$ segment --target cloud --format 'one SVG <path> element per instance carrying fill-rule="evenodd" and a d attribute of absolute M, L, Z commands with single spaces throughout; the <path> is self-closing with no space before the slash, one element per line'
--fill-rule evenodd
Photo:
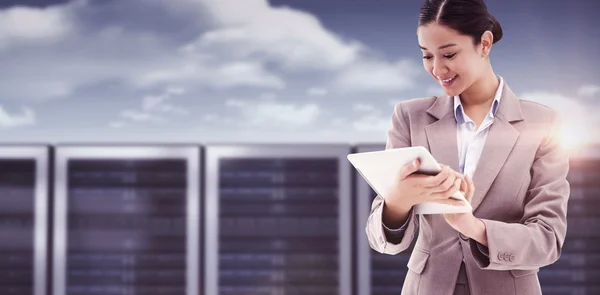
<path fill-rule="evenodd" d="M 136 122 L 141 123 L 145 122 L 156 123 L 164 123 L 168 122 L 167 116 L 184 116 L 189 114 L 188 110 L 170 102 L 175 96 L 179 96 L 185 94 L 185 89 L 180 87 L 167 87 L 163 92 L 157 95 L 147 95 L 142 98 L 141 106 L 139 110 L 129 109 L 121 111 L 119 115 L 120 116 L 120 120 L 109 122 L 109 126 L 113 128 L 121 128 L 131 123 Z"/>
<path fill-rule="evenodd" d="M 378 132 L 384 135 L 389 127 L 390 122 L 388 118 L 383 117 L 379 115 L 374 115 L 370 114 L 364 116 L 353 122 L 353 126 L 356 131 L 365 132 L 372 132 L 370 131 Z"/>
<path fill-rule="evenodd" d="M 203 121 L 211 122 L 215 122 L 219 120 L 220 116 L 217 114 L 207 114 L 201 117 Z"/>
<path fill-rule="evenodd" d="M 178 114 L 183 115 L 187 115 L 188 111 L 181 107 L 176 106 L 168 102 L 175 95 L 181 95 L 185 93 L 184 88 L 168 87 L 162 94 L 158 95 L 153 95 L 145 96 L 142 101 L 142 110 L 145 112 L 157 112 Z"/>
<path fill-rule="evenodd" d="M 328 90 L 324 88 L 314 87 L 310 87 L 306 92 L 307 95 L 312 96 L 324 96 L 328 94 Z"/>
<path fill-rule="evenodd" d="M 78 96 L 77 91 L 108 81 L 115 81 L 127 88 L 145 90 L 166 86 L 174 83 L 187 86 L 224 89 L 238 87 L 262 87 L 281 90 L 285 85 L 283 79 L 267 70 L 263 63 L 244 60 L 219 59 L 216 53 L 208 52 L 204 55 L 186 51 L 189 42 L 210 29 L 206 19 L 206 4 L 200 1 L 174 0 L 160 4 L 152 1 L 133 0 L 129 1 L 75 1 L 46 8 L 11 8 L 0 12 L 0 36 L 0 42 L 5 48 L 0 50 L 0 85 L 3 100 L 45 100 Z M 34 27 L 22 26 L 20 22 L 26 22 Z M 134 12 L 143 11 L 145 15 Z"/>
<path fill-rule="evenodd" d="M 225 101 L 225 105 L 229 107 L 243 107 L 247 105 L 248 103 L 242 100 L 233 99 L 229 99 Z"/>
<path fill-rule="evenodd" d="M 226 60 L 250 60 L 271 65 L 277 70 L 284 73 L 315 72 L 331 78 L 323 78 L 332 90 L 345 93 L 356 91 L 379 92 L 400 91 L 408 89 L 414 84 L 414 78 L 421 73 L 420 68 L 405 60 L 389 61 L 375 56 L 367 46 L 357 41 L 345 39 L 326 29 L 318 19 L 308 13 L 285 7 L 272 7 L 265 1 L 244 1 L 243 8 L 239 7 L 239 1 L 227 0 L 223 1 L 204 1 L 216 24 L 216 28 L 204 33 L 194 42 L 186 46 L 186 52 L 201 56 L 211 56 Z M 328 90 L 312 88 L 308 95 L 321 95 Z M 242 9 L 246 13 L 239 13 Z"/>
<path fill-rule="evenodd" d="M 238 120 L 242 126 L 262 126 L 273 127 L 277 126 L 288 127 L 297 127 L 308 126 L 314 123 L 321 114 L 321 108 L 317 105 L 313 103 L 285 103 L 269 101 L 263 101 L 250 103 L 243 101 L 232 99 L 228 99 L 225 103 L 225 105 L 232 108 L 236 108 L 239 110 L 240 120 Z"/>
<path fill-rule="evenodd" d="M 377 113 L 377 112 L 374 106 L 363 103 L 357 103 L 353 105 L 353 109 L 358 112 L 368 112 Z"/>
<path fill-rule="evenodd" d="M 226 63 L 214 66 L 199 63 L 186 63 L 172 68 L 162 69 L 143 74 L 138 77 L 133 79 L 135 85 L 143 87 L 157 84 L 174 82 L 188 84 L 197 84 L 209 86 L 218 89 L 223 89 L 241 86 L 247 86 L 259 88 L 274 89 L 281 89 L 285 88 L 285 82 L 279 77 L 266 70 L 262 64 L 255 62 L 247 61 Z"/>
<path fill-rule="evenodd" d="M 82 90 L 111 80 L 136 90 L 147 90 L 177 84 L 196 91 L 216 90 L 221 91 L 243 87 L 281 91 L 287 89 L 291 75 L 299 73 L 309 81 L 319 82 L 323 86 L 308 91 L 309 95 L 326 95 L 334 91 L 346 93 L 359 91 L 376 92 L 402 91 L 411 87 L 416 68 L 405 60 L 387 60 L 377 56 L 365 45 L 355 40 L 344 38 L 328 29 L 312 14 L 291 8 L 271 6 L 267 1 L 255 0 L 238 1 L 234 0 L 173 0 L 161 2 L 139 0 L 121 1 L 94 1 L 76 0 L 46 8 L 27 8 L 17 7 L 0 11 L 0 43 L 8 47 L 0 51 L 0 86 L 4 100 L 44 100 L 80 96 Z"/>
<path fill-rule="evenodd" d="M 9 76 L 9 73 L 5 72 L 1 74 L 0 88 L 2 93 L 0 100 L 11 100 L 15 101 L 26 100 L 44 100 L 65 97 L 72 94 L 74 90 L 72 85 L 70 85 L 69 81 L 60 81 L 60 77 L 50 77 L 50 70 L 41 68 L 39 77 L 32 76 L 29 80 L 26 76 L 26 71 L 15 71 L 13 76 Z M 31 65 L 31 63 L 25 63 L 22 65 L 26 67 Z M 46 75 L 49 77 L 46 81 L 42 81 Z M 22 76 L 19 72 L 23 72 Z"/>
<path fill-rule="evenodd" d="M 125 125 L 125 123 L 121 121 L 113 121 L 109 123 L 109 126 L 112 128 L 123 128 Z"/>
<path fill-rule="evenodd" d="M 242 126 L 245 124 L 240 123 L 240 119 L 229 116 L 224 115 L 215 113 L 208 113 L 201 116 L 200 115 L 202 126 L 214 126 L 216 125 L 221 127 L 224 126 L 230 127 L 231 126 L 239 127 L 241 124 Z M 234 126 L 237 124 L 239 126 Z"/>
<path fill-rule="evenodd" d="M 362 115 L 352 120 L 352 126 L 354 130 L 361 132 L 372 132 L 372 131 L 385 133 L 389 126 L 390 115 L 385 115 L 378 109 L 374 105 L 363 103 L 355 103 L 353 106 L 353 110 L 357 113 Z M 338 125 L 339 121 L 334 121 L 333 125 Z"/>
<path fill-rule="evenodd" d="M 347 120 L 343 118 L 336 118 L 332 120 L 331 121 L 331 125 L 334 127 L 342 127 L 347 124 L 348 124 Z"/>
<path fill-rule="evenodd" d="M 519 95 L 520 99 L 533 101 L 547 106 L 552 108 L 558 111 L 563 116 L 575 119 L 581 119 L 579 118 L 589 117 L 585 108 L 578 100 L 572 97 L 565 96 L 561 94 L 557 93 L 538 91 L 532 92 L 526 92 Z"/>
<path fill-rule="evenodd" d="M 38 123 L 36 129 L 45 130 L 45 126 L 64 124 L 61 128 L 74 128 L 71 121 L 74 117 L 92 115 L 103 123 L 99 128 L 124 128 L 132 125 L 139 126 L 170 123 L 186 114 L 190 124 L 227 124 L 253 127 L 262 126 L 267 130 L 281 126 L 300 129 L 317 125 L 328 111 L 318 104 L 307 102 L 296 103 L 283 100 L 298 97 L 350 97 L 354 95 L 369 95 L 373 92 L 399 92 L 410 88 L 421 69 L 403 59 L 386 58 L 359 41 L 344 37 L 330 30 L 316 17 L 310 13 L 287 7 L 276 7 L 263 0 L 185 0 L 151 1 L 143 0 L 111 1 L 74 0 L 42 8 L 9 8 L 0 12 L 0 100 L 46 104 L 51 107 L 37 108 L 41 118 L 54 121 L 49 125 Z M 9 115 L 3 111 L 3 126 L 35 124 L 35 112 L 13 112 Z M 202 108 L 206 113 L 189 116 L 190 104 L 224 106 L 213 100 L 220 99 L 223 103 L 227 97 L 255 97 L 250 101 L 227 101 L 225 110 Z M 75 115 L 56 115 L 47 111 L 59 106 L 50 104 L 69 104 Z M 365 115 L 357 124 L 359 130 L 378 125 L 374 118 Z M 94 108 L 81 100 L 106 99 L 106 107 Z M 354 126 L 354 119 L 342 126 Z M 136 100 L 130 105 L 132 95 Z"/>
<path fill-rule="evenodd" d="M 260 95 L 260 99 L 265 100 L 273 100 L 277 99 L 277 94 L 270 92 L 265 92 Z"/>
<path fill-rule="evenodd" d="M 364 46 L 358 42 L 344 40 L 326 29 L 317 18 L 308 13 L 286 7 L 271 7 L 267 1 L 247 0 L 240 8 L 240 1 L 234 0 L 212 1 L 203 1 L 219 27 L 202 35 L 196 43 L 199 49 L 208 49 L 214 52 L 220 52 L 236 58 L 254 58 L 278 62 L 284 68 L 290 70 L 323 69 L 337 68 L 355 62 Z"/>
<path fill-rule="evenodd" d="M 136 122 L 160 122 L 164 121 L 164 118 L 158 116 L 153 114 L 148 113 L 135 110 L 125 110 L 121 112 L 121 116 L 126 119 L 129 119 Z"/>
<path fill-rule="evenodd" d="M 9 113 L 4 107 L 0 106 L 0 128 L 4 129 L 20 127 L 25 126 L 36 125 L 36 114 L 32 109 L 27 107 L 23 107 L 21 112 Z"/>
<path fill-rule="evenodd" d="M 5 10 L 0 10 L 0 50 L 10 46 L 29 42 L 33 43 L 38 42 L 42 43 L 47 42 L 57 42 L 73 28 L 70 20 L 65 10 L 51 7 L 46 9 L 23 7 L 18 6 Z"/>
<path fill-rule="evenodd" d="M 415 79 L 420 75 L 420 71 L 414 63 L 407 61 L 401 61 L 390 64 L 383 61 L 375 60 L 364 60 L 344 69 L 333 82 L 333 86 L 338 90 L 342 92 L 394 92 L 407 90 L 413 87 Z"/>
<path fill-rule="evenodd" d="M 600 95 L 600 86 L 598 85 L 584 85 L 579 88 L 577 92 L 578 96 L 582 98 L 586 98 Z"/>

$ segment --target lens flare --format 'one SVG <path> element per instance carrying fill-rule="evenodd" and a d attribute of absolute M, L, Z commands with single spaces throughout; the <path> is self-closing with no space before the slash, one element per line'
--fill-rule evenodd
<path fill-rule="evenodd" d="M 558 134 L 561 146 L 569 151 L 573 151 L 585 148 L 590 142 L 591 134 L 585 124 L 572 122 L 565 122 L 565 124 Z"/>

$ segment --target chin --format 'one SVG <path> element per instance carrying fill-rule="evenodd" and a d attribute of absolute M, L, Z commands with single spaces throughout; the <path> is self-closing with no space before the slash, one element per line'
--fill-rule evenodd
<path fill-rule="evenodd" d="M 464 90 L 462 86 L 462 81 L 460 75 L 454 82 L 449 85 L 444 85 L 440 80 L 436 80 L 436 82 L 438 82 L 441 87 L 443 92 L 447 95 L 452 97 L 460 95 Z"/>
<path fill-rule="evenodd" d="M 444 86 L 443 90 L 445 94 L 451 97 L 457 96 L 461 94 L 462 92 L 463 91 L 458 91 L 452 88 L 445 88 Z"/>

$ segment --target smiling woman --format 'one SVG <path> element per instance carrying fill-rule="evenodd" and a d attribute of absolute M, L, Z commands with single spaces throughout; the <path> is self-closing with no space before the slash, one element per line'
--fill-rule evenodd
<path fill-rule="evenodd" d="M 425 146 L 446 170 L 434 176 L 412 175 L 419 167 L 418 160 L 413 166 L 399 167 L 396 186 L 383 196 L 376 196 L 365 228 L 371 248 L 381 253 L 395 255 L 408 249 L 418 233 L 401 294 L 436 294 L 440 295 L 481 294 L 491 295 L 518 294 L 542 294 L 537 272 L 558 260 L 565 240 L 567 224 L 566 219 L 570 185 L 566 178 L 569 170 L 569 158 L 560 136 L 563 122 L 557 111 L 543 104 L 517 98 L 503 78 L 495 74 L 490 61 L 491 47 L 504 36 L 500 24 L 491 14 L 482 0 L 427 0 L 422 4 L 417 33 L 419 46 L 423 53 L 423 67 L 443 88 L 445 95 L 404 100 L 396 104 L 388 133 L 386 149 Z M 470 202 L 474 212 L 437 215 L 415 215 L 413 205 L 432 200 L 444 203 L 459 189 Z"/>
<path fill-rule="evenodd" d="M 503 32 L 500 24 L 488 11 L 485 5 L 473 5 L 475 1 L 426 1 L 421 10 L 417 32 L 420 47 L 423 52 L 423 63 L 425 68 L 444 88 L 447 94 L 453 96 L 463 93 L 462 98 L 466 100 L 471 100 L 467 88 L 472 85 L 476 88 L 484 88 L 484 85 L 476 87 L 480 84 L 489 84 L 498 87 L 498 83 L 488 58 L 493 44 L 497 43 L 502 38 Z"/>

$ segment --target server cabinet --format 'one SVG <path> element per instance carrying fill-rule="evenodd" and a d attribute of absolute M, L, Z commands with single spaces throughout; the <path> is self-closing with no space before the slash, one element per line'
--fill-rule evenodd
<path fill-rule="evenodd" d="M 206 259 L 205 282 L 205 295 L 291 295 L 310 294 L 314 295 L 351 294 L 351 224 L 350 171 L 346 157 L 350 150 L 348 146 L 239 145 L 235 146 L 206 146 L 206 201 L 205 208 L 206 224 L 205 255 Z"/>
<path fill-rule="evenodd" d="M 111 295 L 195 295 L 199 294 L 200 266 L 199 234 L 200 210 L 199 188 L 200 170 L 199 148 L 191 146 L 59 146 L 56 150 L 55 183 L 54 248 L 53 295 L 90 295 L 94 294 Z"/>
<path fill-rule="evenodd" d="M 369 245 L 365 230 L 372 203 L 377 194 L 362 177 L 356 170 L 354 174 L 356 187 L 356 214 L 357 218 L 356 227 L 356 241 L 358 257 L 357 269 L 358 281 L 358 295 L 396 295 L 401 293 L 402 288 L 407 271 L 408 271 L 407 264 L 414 246 L 416 239 L 407 250 L 396 255 L 392 255 L 382 254 L 372 249 Z M 385 144 L 377 145 L 374 144 L 370 145 L 363 145 L 357 146 L 357 152 L 367 152 L 385 150 Z"/>
<path fill-rule="evenodd" d="M 20 295 L 25 294 L 42 295 L 47 294 L 46 278 L 47 274 L 47 254 L 48 188 L 49 150 L 48 146 L 0 146 L 0 283 L 0 294 L 7 295 Z"/>
<path fill-rule="evenodd" d="M 571 155 L 570 169 L 568 177 L 571 187 L 571 192 L 568 205 L 567 218 L 568 227 L 566 239 L 559 260 L 553 264 L 540 269 L 539 276 L 541 286 L 544 295 L 571 295 L 600 294 L 600 145 L 593 145 Z"/>

